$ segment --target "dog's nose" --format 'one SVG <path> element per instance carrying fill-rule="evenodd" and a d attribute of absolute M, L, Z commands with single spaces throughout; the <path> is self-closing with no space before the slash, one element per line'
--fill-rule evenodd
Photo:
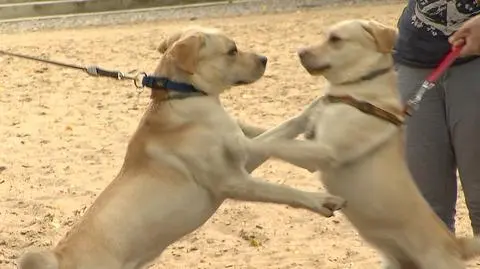
<path fill-rule="evenodd" d="M 259 56 L 260 61 L 265 67 L 267 65 L 268 59 L 267 57 L 263 56 Z"/>
<path fill-rule="evenodd" d="M 308 54 L 308 50 L 305 48 L 301 48 L 303 49 L 299 49 L 297 53 L 300 58 L 303 58 L 307 56 Z"/>

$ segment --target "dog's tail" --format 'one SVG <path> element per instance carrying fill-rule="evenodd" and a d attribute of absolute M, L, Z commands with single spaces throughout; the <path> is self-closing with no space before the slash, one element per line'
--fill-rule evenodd
<path fill-rule="evenodd" d="M 461 250 L 462 257 L 466 260 L 468 260 L 477 256 L 480 256 L 480 237 L 459 237 L 461 238 L 457 238 L 457 241 L 459 246 Z"/>
<path fill-rule="evenodd" d="M 28 252 L 22 255 L 18 263 L 19 264 L 18 268 L 21 269 L 59 269 L 59 265 L 58 260 L 54 253 L 50 251 L 31 251 L 33 252 Z"/>

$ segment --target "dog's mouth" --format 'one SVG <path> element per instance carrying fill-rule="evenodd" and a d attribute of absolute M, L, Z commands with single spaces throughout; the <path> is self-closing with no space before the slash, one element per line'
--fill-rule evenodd
<path fill-rule="evenodd" d="M 301 53 L 300 56 L 300 62 L 301 64 L 307 71 L 309 73 L 312 75 L 319 75 L 332 67 L 330 63 L 326 62 L 321 62 L 317 60 L 314 59 L 316 58 L 309 55 L 311 54 L 305 53 Z"/>
<path fill-rule="evenodd" d="M 321 74 L 326 71 L 330 69 L 332 66 L 329 64 L 325 64 L 321 65 L 311 66 L 303 65 L 305 69 L 306 69 L 309 74 L 313 75 L 317 75 Z"/>
<path fill-rule="evenodd" d="M 250 84 L 250 82 L 242 80 L 238 81 L 237 80 L 234 84 L 234 86 L 238 86 Z"/>
<path fill-rule="evenodd" d="M 266 69 L 262 69 L 260 72 L 256 70 L 251 74 L 244 76 L 242 77 L 244 78 L 238 78 L 233 80 L 233 86 L 237 86 L 246 85 L 254 83 L 263 77 L 265 70 Z"/>

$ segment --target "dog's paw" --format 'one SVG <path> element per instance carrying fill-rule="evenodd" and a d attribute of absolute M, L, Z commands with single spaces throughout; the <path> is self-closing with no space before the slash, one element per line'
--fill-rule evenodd
<path fill-rule="evenodd" d="M 306 140 L 315 140 L 315 132 L 312 130 L 307 130 L 303 135 Z"/>
<path fill-rule="evenodd" d="M 346 203 L 346 200 L 340 197 L 328 194 L 322 193 L 318 194 L 318 198 L 317 202 L 318 204 L 316 208 L 316 212 L 324 216 L 325 217 L 331 217 L 333 216 L 335 211 L 339 210 L 345 207 Z"/>

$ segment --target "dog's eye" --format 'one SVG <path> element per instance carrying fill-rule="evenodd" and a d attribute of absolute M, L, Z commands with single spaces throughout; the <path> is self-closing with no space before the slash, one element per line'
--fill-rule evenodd
<path fill-rule="evenodd" d="M 331 35 L 329 38 L 329 42 L 333 43 L 337 43 L 343 40 L 338 36 L 334 35 Z"/>
<path fill-rule="evenodd" d="M 237 48 L 235 47 L 231 49 L 230 49 L 227 54 L 231 56 L 235 56 L 238 52 Z"/>

